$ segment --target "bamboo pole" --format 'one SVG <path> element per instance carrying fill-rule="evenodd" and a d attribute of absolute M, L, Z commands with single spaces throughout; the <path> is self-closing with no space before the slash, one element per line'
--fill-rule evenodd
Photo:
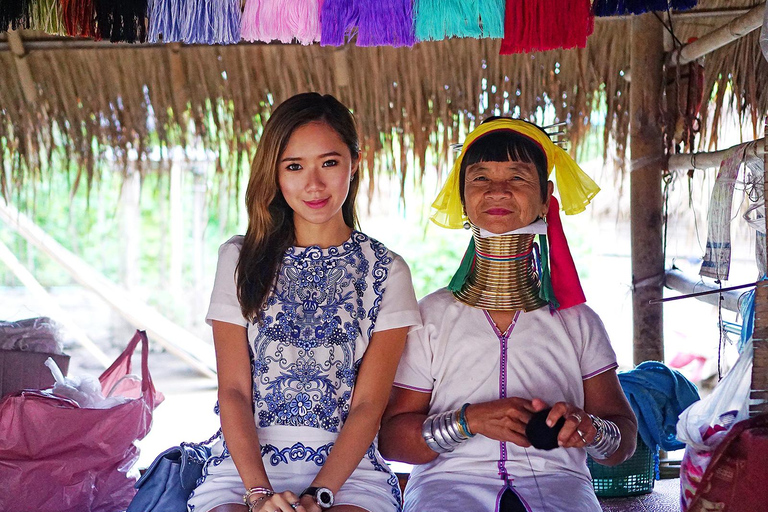
<path fill-rule="evenodd" d="M 77 281 L 97 294 L 130 323 L 136 327 L 145 330 L 170 353 L 187 363 L 200 374 L 210 378 L 216 378 L 215 354 L 212 346 L 169 320 L 158 312 L 116 285 L 94 270 L 78 257 L 67 250 L 32 222 L 9 205 L 3 204 L 0 200 L 0 219 L 32 244 L 52 258 Z"/>
<path fill-rule="evenodd" d="M 113 361 L 88 337 L 84 330 L 75 323 L 68 314 L 63 311 L 56 301 L 34 277 L 18 260 L 7 246 L 0 240 L 0 261 L 8 267 L 33 296 L 46 315 L 50 317 L 63 326 L 72 337 L 95 358 L 104 369 L 108 368 Z"/>
<path fill-rule="evenodd" d="M 684 295 L 707 291 L 717 291 L 718 287 L 711 284 L 704 283 L 698 275 L 693 279 L 679 269 L 674 268 L 666 271 L 665 276 L 665 286 L 670 289 L 677 291 Z M 695 298 L 700 301 L 716 306 L 720 305 L 722 297 L 722 306 L 729 311 L 739 312 L 739 300 L 746 290 L 733 290 L 720 293 L 714 293 L 707 295 L 702 295 Z"/>
<path fill-rule="evenodd" d="M 754 349 L 750 399 L 750 416 L 755 416 L 762 413 L 768 412 L 768 281 L 762 280 L 756 288 L 755 301 L 755 312 L 753 342 Z M 765 124 L 764 140 L 765 144 L 764 167 L 764 177 L 768 178 L 768 115 Z M 764 179 L 763 198 L 768 198 L 768 179 Z M 768 214 L 764 218 L 768 230 Z"/>
<path fill-rule="evenodd" d="M 632 162 L 630 178 L 631 234 L 634 364 L 649 360 L 664 361 L 663 324 L 663 306 L 659 304 L 648 304 L 650 300 L 663 298 L 664 266 L 662 240 L 662 209 L 661 174 L 663 159 L 663 141 L 661 129 L 661 94 L 663 83 L 663 27 L 651 12 L 632 18 L 630 68 L 636 71 L 630 90 L 630 146 Z"/>
<path fill-rule="evenodd" d="M 671 155 L 668 162 L 667 169 L 672 170 L 706 169 L 713 168 L 719 168 L 723 160 L 728 158 L 737 150 L 742 147 L 747 147 L 746 156 L 762 157 L 766 151 L 766 138 L 765 138 L 736 145 L 726 149 L 710 152 L 688 153 Z"/>
<path fill-rule="evenodd" d="M 670 67 L 687 64 L 732 42 L 748 34 L 762 25 L 766 6 L 765 1 L 763 4 L 756 6 L 742 16 L 734 19 L 717 29 L 688 44 L 684 45 L 667 56 L 666 65 Z"/>

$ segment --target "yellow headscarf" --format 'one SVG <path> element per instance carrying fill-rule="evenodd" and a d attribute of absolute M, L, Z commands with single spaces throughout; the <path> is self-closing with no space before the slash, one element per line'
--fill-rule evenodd
<path fill-rule="evenodd" d="M 543 131 L 531 123 L 521 120 L 504 118 L 481 124 L 468 135 L 448 177 L 442 189 L 432 205 L 433 213 L 430 219 L 440 226 L 453 229 L 462 228 L 466 219 L 460 197 L 459 179 L 462 160 L 470 145 L 481 136 L 493 131 L 506 130 L 518 133 L 532 140 L 541 147 L 546 157 L 548 178 L 556 168 L 556 181 L 563 211 L 568 215 L 576 214 L 583 211 L 600 189 L 597 185 L 562 148 L 554 144 Z"/>

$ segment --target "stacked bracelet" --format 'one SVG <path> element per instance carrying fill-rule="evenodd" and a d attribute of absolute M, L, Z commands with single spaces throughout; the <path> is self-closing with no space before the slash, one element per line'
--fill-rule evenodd
<path fill-rule="evenodd" d="M 260 500 L 271 497 L 275 494 L 273 490 L 265 487 L 252 487 L 247 490 L 243 497 L 243 501 L 248 508 L 248 512 L 252 512 L 256 503 Z M 263 495 L 255 500 L 251 501 L 251 496 L 259 494 Z"/>
<path fill-rule="evenodd" d="M 593 415 L 589 415 L 592 422 L 597 432 L 595 438 L 590 444 L 586 446 L 587 453 L 594 459 L 599 460 L 607 459 L 617 451 L 621 442 L 621 433 L 617 425 L 611 421 L 602 419 Z"/>
<path fill-rule="evenodd" d="M 462 408 L 456 410 L 435 414 L 427 418 L 422 425 L 422 435 L 430 449 L 438 453 L 444 453 L 451 452 L 460 444 L 474 436 L 470 431 L 466 420 L 465 413 L 466 409 L 469 404 L 465 404 Z"/>

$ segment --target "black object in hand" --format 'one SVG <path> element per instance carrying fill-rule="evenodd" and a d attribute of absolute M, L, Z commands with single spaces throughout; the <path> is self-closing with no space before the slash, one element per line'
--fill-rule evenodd
<path fill-rule="evenodd" d="M 553 427 L 549 427 L 546 423 L 546 419 L 552 408 L 549 408 L 533 414 L 526 427 L 525 434 L 532 446 L 538 449 L 546 450 L 550 450 L 558 447 L 557 437 L 565 422 L 565 417 L 560 418 Z"/>

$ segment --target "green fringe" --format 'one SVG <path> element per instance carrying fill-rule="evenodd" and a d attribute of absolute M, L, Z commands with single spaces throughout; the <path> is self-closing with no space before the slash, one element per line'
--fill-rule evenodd
<path fill-rule="evenodd" d="M 54 35 L 66 35 L 65 27 L 63 23 L 61 6 L 59 0 L 37 0 L 31 3 L 31 8 L 29 29 L 43 32 Z"/>
<path fill-rule="evenodd" d="M 556 299 L 552 285 L 548 257 L 548 244 L 546 235 L 540 234 L 539 238 L 541 266 L 541 274 L 540 279 L 541 283 L 539 295 L 541 299 L 546 301 L 555 309 L 559 308 L 559 303 Z"/>
<path fill-rule="evenodd" d="M 470 237 L 469 245 L 462 259 L 461 264 L 449 283 L 448 288 L 451 292 L 457 292 L 461 290 L 473 266 L 475 258 L 475 246 L 474 237 Z"/>

